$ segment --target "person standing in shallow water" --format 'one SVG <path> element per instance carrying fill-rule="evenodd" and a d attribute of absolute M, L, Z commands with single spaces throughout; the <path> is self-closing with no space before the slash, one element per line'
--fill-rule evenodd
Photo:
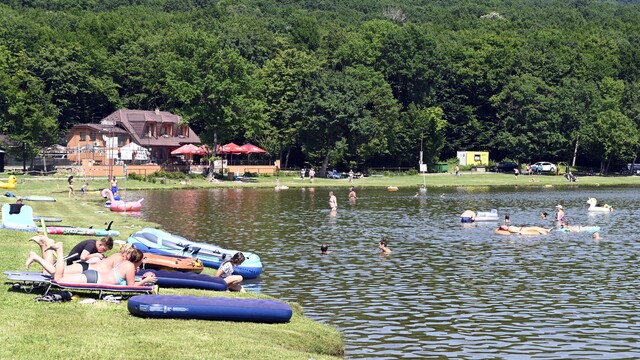
<path fill-rule="evenodd" d="M 355 202 L 357 200 L 357 196 L 354 187 L 351 187 L 349 195 L 349 201 L 351 202 Z"/>
<path fill-rule="evenodd" d="M 333 212 L 337 211 L 337 199 L 333 192 L 331 191 L 330 190 L 329 197 L 329 205 L 331 209 L 332 213 Z"/>
<path fill-rule="evenodd" d="M 556 221 L 561 223 L 565 221 L 565 214 L 562 205 L 557 205 L 556 208 Z"/>

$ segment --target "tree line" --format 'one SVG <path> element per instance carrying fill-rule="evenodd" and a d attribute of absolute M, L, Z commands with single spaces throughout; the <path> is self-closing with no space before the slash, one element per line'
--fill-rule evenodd
<path fill-rule="evenodd" d="M 167 110 L 182 116 L 207 144 L 252 140 L 282 160 L 283 165 L 362 168 L 370 166 L 417 166 L 422 148 L 425 164 L 453 157 L 460 150 L 489 150 L 493 160 L 509 159 L 529 163 L 541 160 L 574 162 L 607 170 L 608 166 L 634 161 L 640 142 L 640 8 L 636 2 L 514 0 L 509 2 L 380 0 L 300 0 L 296 1 L 254 0 L 1 0 L 0 11 L 0 130 L 21 146 L 13 150 L 25 159 L 36 155 L 43 145 L 59 144 L 70 127 L 77 123 L 96 122 L 118 108 Z"/>

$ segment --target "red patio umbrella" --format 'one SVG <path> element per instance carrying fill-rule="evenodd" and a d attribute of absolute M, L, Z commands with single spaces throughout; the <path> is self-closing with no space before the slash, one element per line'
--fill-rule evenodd
<path fill-rule="evenodd" d="M 172 155 L 204 155 L 205 151 L 201 148 L 193 144 L 186 144 L 176 149 L 171 152 Z"/>
<path fill-rule="evenodd" d="M 267 153 L 267 151 L 257 146 L 250 143 L 247 143 L 239 147 L 245 149 L 247 154 L 256 153 Z"/>
<path fill-rule="evenodd" d="M 249 153 L 245 149 L 238 145 L 232 142 L 233 143 L 229 143 L 222 146 L 219 152 L 223 154 L 245 154 Z"/>

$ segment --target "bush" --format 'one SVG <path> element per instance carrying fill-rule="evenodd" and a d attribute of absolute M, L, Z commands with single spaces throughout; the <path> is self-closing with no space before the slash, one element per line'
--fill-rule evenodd
<path fill-rule="evenodd" d="M 144 176 L 143 176 L 139 174 L 134 172 L 129 172 L 127 176 L 128 179 L 133 180 L 143 181 L 145 180 Z"/>
<path fill-rule="evenodd" d="M 185 173 L 181 172 L 171 172 L 161 171 L 157 171 L 152 174 L 149 176 L 155 177 L 171 179 L 181 180 L 186 178 L 187 176 Z"/>

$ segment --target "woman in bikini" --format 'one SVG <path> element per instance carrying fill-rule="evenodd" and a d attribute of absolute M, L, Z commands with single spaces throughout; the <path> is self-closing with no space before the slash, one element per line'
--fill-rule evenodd
<path fill-rule="evenodd" d="M 55 266 L 38 255 L 34 252 L 31 252 L 25 264 L 28 270 L 33 261 L 39 263 L 44 270 L 52 274 L 55 281 L 73 283 L 91 283 L 115 285 L 140 286 L 149 283 L 154 283 L 158 280 L 153 276 L 149 276 L 140 281 L 135 282 L 135 276 L 136 268 L 142 263 L 143 255 L 139 250 L 132 246 L 97 263 L 91 264 L 89 268 L 84 269 L 81 264 L 73 264 L 67 267 L 64 258 L 63 244 L 59 242 L 49 246 L 48 250 L 56 251 L 57 259 Z"/>

